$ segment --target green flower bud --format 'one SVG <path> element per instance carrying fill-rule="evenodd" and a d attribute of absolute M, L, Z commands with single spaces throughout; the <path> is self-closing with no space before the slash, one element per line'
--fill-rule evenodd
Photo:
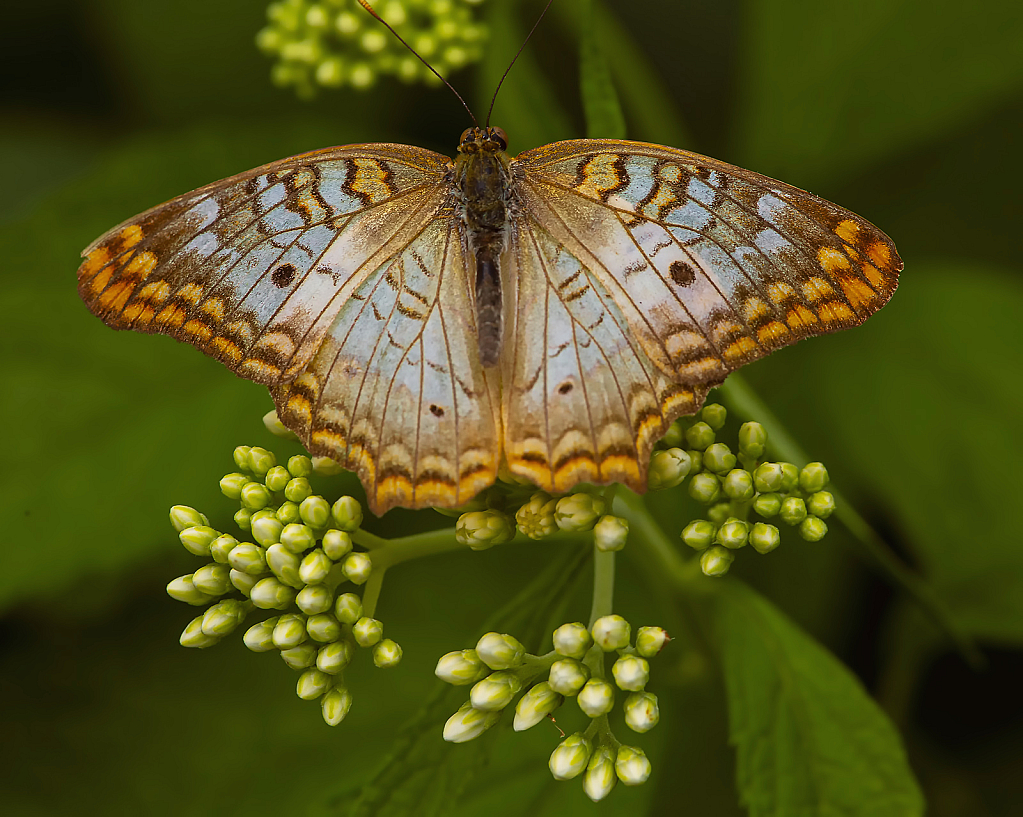
<path fill-rule="evenodd" d="M 403 654 L 403 649 L 397 643 L 390 639 L 384 639 L 373 647 L 373 661 L 375 666 L 379 668 L 391 668 L 397 665 L 400 661 Z"/>
<path fill-rule="evenodd" d="M 285 426 L 280 420 L 276 411 L 269 411 L 263 418 L 263 422 L 268 431 L 274 435 L 283 439 L 296 440 L 298 439 L 297 435 Z"/>
<path fill-rule="evenodd" d="M 211 542 L 210 547 L 210 554 L 216 563 L 228 564 L 231 551 L 239 544 L 237 539 L 229 534 L 223 534 Z"/>
<path fill-rule="evenodd" d="M 803 467 L 799 474 L 799 486 L 801 490 L 807 493 L 814 493 L 822 490 L 829 483 L 829 475 L 824 465 L 819 462 L 812 462 Z"/>
<path fill-rule="evenodd" d="M 334 561 L 339 561 L 352 552 L 352 540 L 347 532 L 332 529 L 325 532 L 322 542 L 323 551 L 328 558 Z"/>
<path fill-rule="evenodd" d="M 202 623 L 204 616 L 200 615 L 191 621 L 183 631 L 179 639 L 179 643 L 185 647 L 203 649 L 212 646 L 220 641 L 219 637 L 205 635 L 202 631 Z"/>
<path fill-rule="evenodd" d="M 475 709 L 483 711 L 491 711 L 504 709 L 521 689 L 521 683 L 514 673 L 507 671 L 500 671 L 493 673 L 476 683 L 470 691 L 470 702 Z"/>
<path fill-rule="evenodd" d="M 307 620 L 306 626 L 309 637 L 315 641 L 322 643 L 326 643 L 337 640 L 340 636 L 342 631 L 340 622 L 330 613 L 311 614 Z"/>
<path fill-rule="evenodd" d="M 248 472 L 252 471 L 249 458 L 251 447 L 249 446 L 237 446 L 233 452 L 233 458 L 237 466 L 242 470 Z"/>
<path fill-rule="evenodd" d="M 594 641 L 604 652 L 610 652 L 628 646 L 631 636 L 631 626 L 624 618 L 618 615 L 608 615 L 597 619 L 592 626 L 591 631 Z"/>
<path fill-rule="evenodd" d="M 554 649 L 559 655 L 580 660 L 584 657 L 594 642 L 588 630 L 581 622 L 562 624 L 555 630 L 552 637 Z"/>
<path fill-rule="evenodd" d="M 780 545 L 780 534 L 777 527 L 764 523 L 755 523 L 752 528 L 749 535 L 749 542 L 758 553 L 765 554 L 771 552 Z"/>
<path fill-rule="evenodd" d="M 742 501 L 747 501 L 753 498 L 755 493 L 754 489 L 753 478 L 749 472 L 743 469 L 734 469 L 727 474 L 722 483 L 722 489 L 725 495 L 733 500 Z"/>
<path fill-rule="evenodd" d="M 332 684 L 331 676 L 317 669 L 310 668 L 301 674 L 296 685 L 296 693 L 302 700 L 314 700 L 329 690 Z"/>
<path fill-rule="evenodd" d="M 735 468 L 737 459 L 726 444 L 722 443 L 713 443 L 704 451 L 703 462 L 704 468 L 719 475 L 723 475 Z"/>
<path fill-rule="evenodd" d="M 793 526 L 798 524 L 804 520 L 807 516 L 807 512 L 805 503 L 803 499 L 790 496 L 783 500 L 779 514 L 780 518 L 786 523 Z"/>
<path fill-rule="evenodd" d="M 500 715 L 500 710 L 494 711 L 482 711 L 474 709 L 470 703 L 466 702 L 458 710 L 445 724 L 443 732 L 444 741 L 455 743 L 467 742 L 476 738 L 496 723 Z"/>
<path fill-rule="evenodd" d="M 223 600 L 209 607 L 202 616 L 201 628 L 204 635 L 221 638 L 231 633 L 242 623 L 250 608 L 250 604 L 235 600 Z"/>
<path fill-rule="evenodd" d="M 649 778 L 651 771 L 651 764 L 644 752 L 640 749 L 624 745 L 619 747 L 615 765 L 615 771 L 618 778 L 624 785 L 633 786 L 642 784 Z"/>
<path fill-rule="evenodd" d="M 282 583 L 276 577 L 266 577 L 257 582 L 250 592 L 250 599 L 256 607 L 263 609 L 286 609 L 295 600 L 296 590 Z"/>
<path fill-rule="evenodd" d="M 753 474 L 754 478 L 754 483 L 756 490 L 762 494 L 773 493 L 781 490 L 784 477 L 784 471 L 781 464 L 772 462 L 765 462 L 756 467 Z"/>
<path fill-rule="evenodd" d="M 192 575 L 192 582 L 196 589 L 211 596 L 219 596 L 231 590 L 230 579 L 230 568 L 225 565 L 211 563 L 195 571 Z"/>
<path fill-rule="evenodd" d="M 696 550 L 706 550 L 713 543 L 718 527 L 706 520 L 694 520 L 685 527 L 682 532 L 681 537 L 685 544 Z"/>
<path fill-rule="evenodd" d="M 334 520 L 340 530 L 351 533 L 355 531 L 361 526 L 363 519 L 363 512 L 360 503 L 351 496 L 341 496 L 334 504 L 331 510 Z"/>
<path fill-rule="evenodd" d="M 732 551 L 719 545 L 715 545 L 704 552 L 701 556 L 701 568 L 704 575 L 712 577 L 719 577 L 725 575 L 734 559 L 734 555 Z"/>
<path fill-rule="evenodd" d="M 525 654 L 525 648 L 518 640 L 509 635 L 490 632 L 481 637 L 476 646 L 476 652 L 480 659 L 489 667 L 494 670 L 502 670 L 513 669 L 522 665 Z"/>
<path fill-rule="evenodd" d="M 256 475 L 262 478 L 277 464 L 275 455 L 271 452 L 261 447 L 252 447 L 249 451 L 248 461 L 251 471 Z"/>
<path fill-rule="evenodd" d="M 269 490 L 276 492 L 280 492 L 284 490 L 291 478 L 289 471 L 284 467 L 279 465 L 273 467 L 267 472 L 264 483 Z"/>
<path fill-rule="evenodd" d="M 336 687 L 324 695 L 321 701 L 321 710 L 324 721 L 331 726 L 335 726 L 341 723 L 351 709 L 353 699 L 349 691 L 344 688 Z"/>
<path fill-rule="evenodd" d="M 248 574 L 232 568 L 229 575 L 230 582 L 237 590 L 247 597 L 249 596 L 253 587 L 257 584 L 261 577 Z"/>
<path fill-rule="evenodd" d="M 285 501 L 280 506 L 275 513 L 275 518 L 285 527 L 292 524 L 301 524 L 301 517 L 299 504 L 293 501 Z"/>
<path fill-rule="evenodd" d="M 287 614 L 279 617 L 273 633 L 273 642 L 278 649 L 285 650 L 299 645 L 307 640 L 307 633 L 304 616 L 296 614 Z"/>
<path fill-rule="evenodd" d="M 703 465 L 703 452 L 695 449 L 687 449 L 686 452 L 690 459 L 691 466 L 690 471 L 691 476 L 699 473 L 704 470 Z"/>
<path fill-rule="evenodd" d="M 754 511 L 762 517 L 769 518 L 777 515 L 780 511 L 782 503 L 782 497 L 776 493 L 764 493 L 756 497 L 752 506 Z"/>
<path fill-rule="evenodd" d="M 799 470 L 795 465 L 791 463 L 784 462 L 780 464 L 783 470 L 783 476 L 781 490 L 782 493 L 788 493 L 795 490 L 798 486 Z"/>
<path fill-rule="evenodd" d="M 324 582 L 333 567 L 333 563 L 320 548 L 307 553 L 302 560 L 299 569 L 300 578 L 306 585 L 315 585 Z M 331 603 L 333 598 L 331 594 Z"/>
<path fill-rule="evenodd" d="M 634 655 L 626 655 L 618 659 L 612 667 L 612 673 L 618 687 L 625 691 L 641 691 L 649 681 L 649 664 L 645 658 Z"/>
<path fill-rule="evenodd" d="M 208 526 L 208 519 L 203 515 L 189 506 L 175 505 L 170 510 L 170 521 L 175 530 L 180 533 L 187 528 Z"/>
<path fill-rule="evenodd" d="M 264 549 L 252 543 L 242 543 L 233 548 L 230 552 L 228 558 L 228 564 L 236 570 L 254 576 L 264 575 L 267 570 L 266 558 Z"/>
<path fill-rule="evenodd" d="M 288 482 L 283 490 L 286 499 L 294 503 L 301 503 L 312 495 L 312 488 L 308 480 L 304 477 L 295 477 Z"/>
<path fill-rule="evenodd" d="M 249 482 L 242 487 L 239 498 L 243 506 L 251 510 L 260 510 L 266 507 L 270 504 L 272 496 L 265 486 L 257 482 Z"/>
<path fill-rule="evenodd" d="M 374 645 L 382 639 L 383 631 L 383 624 L 378 620 L 363 616 L 353 626 L 352 633 L 357 644 L 362 647 L 369 647 Z"/>
<path fill-rule="evenodd" d="M 646 732 L 653 728 L 659 722 L 659 710 L 657 697 L 650 692 L 637 692 L 627 697 L 623 707 L 626 724 L 634 731 L 642 733 Z"/>
<path fill-rule="evenodd" d="M 819 491 L 811 495 L 806 501 L 807 509 L 808 513 L 821 519 L 826 519 L 833 513 L 836 507 L 835 497 L 830 493 L 825 491 Z"/>
<path fill-rule="evenodd" d="M 521 506 L 516 513 L 515 517 L 518 530 L 531 539 L 538 540 L 548 537 L 559 530 L 554 516 L 557 501 L 544 492 L 539 492 L 532 495 L 528 502 Z"/>
<path fill-rule="evenodd" d="M 287 649 L 281 651 L 280 655 L 289 668 L 297 671 L 311 668 L 315 665 L 317 654 L 317 645 L 307 642 L 294 647 Z"/>
<path fill-rule="evenodd" d="M 828 529 L 826 523 L 822 520 L 814 516 L 808 516 L 799 524 L 799 535 L 805 540 L 811 542 L 817 542 L 823 539 L 827 533 Z"/>
<path fill-rule="evenodd" d="M 667 633 L 664 629 L 659 627 L 644 626 L 637 629 L 636 642 L 636 650 L 638 654 L 646 658 L 650 658 L 658 654 L 667 642 L 671 640 Z"/>
<path fill-rule="evenodd" d="M 331 609 L 333 605 L 333 593 L 328 586 L 320 584 L 303 587 L 298 593 L 296 600 L 296 604 L 302 612 L 308 615 L 322 614 Z"/>
<path fill-rule="evenodd" d="M 552 690 L 547 682 L 542 682 L 535 685 L 524 695 L 520 698 L 516 706 L 513 729 L 517 732 L 526 730 L 534 726 L 563 704 L 563 696 Z"/>
<path fill-rule="evenodd" d="M 723 524 L 719 529 L 717 535 L 717 539 L 720 544 L 730 549 L 738 549 L 746 545 L 748 540 L 749 526 L 743 521 L 736 519 L 731 519 Z"/>
<path fill-rule="evenodd" d="M 250 627 L 243 636 L 243 642 L 248 649 L 254 652 L 266 652 L 275 649 L 273 641 L 273 631 L 279 618 L 273 617 Z"/>
<path fill-rule="evenodd" d="M 592 749 L 591 743 L 580 732 L 568 737 L 559 744 L 552 754 L 549 763 L 550 770 L 555 780 L 566 780 L 574 778 L 584 771 L 589 760 Z"/>
<path fill-rule="evenodd" d="M 659 442 L 662 447 L 668 449 L 677 447 L 681 447 L 684 443 L 684 436 L 685 428 L 680 421 L 675 421 L 669 427 L 667 431 Z"/>
<path fill-rule="evenodd" d="M 313 528 L 323 528 L 330 522 L 330 505 L 323 497 L 314 495 L 308 497 L 301 502 L 299 506 L 299 511 L 302 521 L 307 525 Z"/>
<path fill-rule="evenodd" d="M 733 517 L 732 510 L 732 506 L 730 501 L 721 501 L 713 504 L 707 510 L 707 519 L 717 528 Z"/>
<path fill-rule="evenodd" d="M 304 455 L 294 455 L 288 461 L 287 468 L 292 477 L 297 478 L 302 478 L 307 477 L 313 473 L 313 467 L 312 460 L 308 457 Z M 302 500 L 292 500 L 296 502 Z"/>
<path fill-rule="evenodd" d="M 744 456 L 755 460 L 763 456 L 766 446 L 768 436 L 766 431 L 760 423 L 754 422 L 747 422 L 742 425 L 739 432 L 739 449 Z"/>
<path fill-rule="evenodd" d="M 686 431 L 685 436 L 687 445 L 691 448 L 702 452 L 706 450 L 710 445 L 714 443 L 715 437 L 714 429 L 707 423 L 702 421 L 694 424 Z"/>
<path fill-rule="evenodd" d="M 717 499 L 720 493 L 720 481 L 715 475 L 708 472 L 702 472 L 691 479 L 689 485 L 689 494 L 698 502 L 705 505 L 709 505 Z"/>
<path fill-rule="evenodd" d="M 250 531 L 253 538 L 260 545 L 268 547 L 279 542 L 281 533 L 284 527 L 278 519 L 271 512 L 267 512 L 262 515 L 254 514 L 251 519 Z"/>
<path fill-rule="evenodd" d="M 371 558 L 368 554 L 361 552 L 353 552 L 346 557 L 342 564 L 342 573 L 348 580 L 357 585 L 360 585 L 366 582 L 370 576 L 372 571 L 372 563 Z"/>
<path fill-rule="evenodd" d="M 604 514 L 606 503 L 602 498 L 583 493 L 576 493 L 558 499 L 555 510 L 555 521 L 560 529 L 569 532 L 584 531 L 592 529 L 599 518 Z"/>
<path fill-rule="evenodd" d="M 343 469 L 340 463 L 328 457 L 321 457 L 317 456 L 312 458 L 312 465 L 314 473 L 323 476 L 332 476 L 340 473 Z"/>
<path fill-rule="evenodd" d="M 318 669 L 324 673 L 333 675 L 342 671 L 351 661 L 354 651 L 350 642 L 346 640 L 338 640 L 321 647 L 317 652 L 315 661 Z"/>
<path fill-rule="evenodd" d="M 353 624 L 361 618 L 363 610 L 361 598 L 357 594 L 351 593 L 345 593 L 338 597 L 335 603 L 335 613 L 339 621 L 344 624 Z"/>
<path fill-rule="evenodd" d="M 467 545 L 474 550 L 484 550 L 495 545 L 507 543 L 514 537 L 515 529 L 510 519 L 503 513 L 492 510 L 463 513 L 456 522 L 456 538 L 459 543 Z"/>
<path fill-rule="evenodd" d="M 590 678 L 590 669 L 578 660 L 566 658 L 554 662 L 549 671 L 548 683 L 555 692 L 565 696 L 575 696 Z"/>
<path fill-rule="evenodd" d="M 615 760 L 616 754 L 613 748 L 606 746 L 601 746 L 591 755 L 583 781 L 583 789 L 585 793 L 592 801 L 597 802 L 607 797 L 617 782 L 617 777 L 615 773 Z"/>
<path fill-rule="evenodd" d="M 210 555 L 210 544 L 221 534 L 213 528 L 203 525 L 186 528 L 179 532 L 179 538 L 184 547 L 192 554 L 205 557 Z"/>
<path fill-rule="evenodd" d="M 249 531 L 251 528 L 251 519 L 253 512 L 246 508 L 242 508 L 235 513 L 233 518 L 236 525 L 243 531 Z"/>
<path fill-rule="evenodd" d="M 719 431 L 724 427 L 727 417 L 727 412 L 724 406 L 716 403 L 712 403 L 704 406 L 699 415 L 701 420 L 707 424 L 715 431 Z"/>
<path fill-rule="evenodd" d="M 651 457 L 648 473 L 648 490 L 659 490 L 672 488 L 678 486 L 688 476 L 692 469 L 692 459 L 682 448 L 671 448 L 666 450 L 656 451 Z"/>
<path fill-rule="evenodd" d="M 609 713 L 614 706 L 614 690 L 612 684 L 600 679 L 590 678 L 579 692 L 577 698 L 577 703 L 581 710 L 591 719 Z"/>
<path fill-rule="evenodd" d="M 435 675 L 444 682 L 457 686 L 472 684 L 486 676 L 488 671 L 474 650 L 461 650 L 447 653 L 439 659 L 435 669 Z"/>
<path fill-rule="evenodd" d="M 215 600 L 215 596 L 203 592 L 194 586 L 191 573 L 172 580 L 166 587 L 167 594 L 174 599 L 193 606 L 201 606 Z"/>
<path fill-rule="evenodd" d="M 304 585 L 299 575 L 300 559 L 281 544 L 275 544 L 267 548 L 265 555 L 268 567 L 283 583 L 295 588 L 300 588 Z"/>

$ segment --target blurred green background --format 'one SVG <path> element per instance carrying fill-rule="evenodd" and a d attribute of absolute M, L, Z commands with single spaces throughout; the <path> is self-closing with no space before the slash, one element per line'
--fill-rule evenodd
<path fill-rule="evenodd" d="M 258 419 L 271 405 L 263 389 L 231 376 L 219 364 L 167 338 L 111 332 L 89 314 L 74 291 L 80 249 L 113 224 L 193 187 L 290 154 L 347 141 L 402 141 L 451 153 L 467 118 L 449 92 L 385 80 L 368 92 L 329 91 L 306 103 L 269 83 L 270 64 L 253 45 L 266 13 L 259 0 L 39 0 L 7 3 L 0 15 L 0 159 L 1 397 L 13 459 L 0 475 L 7 534 L 0 550 L 0 805 L 8 814 L 263 814 L 329 810 L 378 766 L 402 725 L 436 684 L 430 672 L 438 655 L 474 643 L 481 623 L 550 557 L 540 545 L 439 558 L 390 573 L 379 612 L 406 659 L 390 673 L 357 666 L 350 677 L 356 708 L 335 730 L 293 693 L 295 676 L 278 661 L 247 652 L 237 638 L 206 652 L 181 649 L 177 636 L 193 613 L 163 594 L 166 581 L 195 568 L 165 520 L 171 503 L 193 504 L 226 527 L 232 509 L 216 488 L 236 443 L 274 445 Z M 1023 116 L 1023 18 L 1014 2 L 988 2 L 975 9 L 950 0 L 746 0 L 605 1 L 601 33 L 633 138 L 693 149 L 812 190 L 865 216 L 895 238 L 907 267 L 892 303 L 860 329 L 802 343 L 748 368 L 748 380 L 903 559 L 926 577 L 956 620 L 985 650 L 987 669 L 974 673 L 837 526 L 820 546 L 793 541 L 766 560 L 739 559 L 734 569 L 845 661 L 898 724 L 934 816 L 1017 815 L 1023 794 L 1023 547 L 1014 516 L 1023 446 L 1023 270 L 1019 251 Z M 720 680 L 670 658 L 661 683 L 663 725 L 639 742 L 651 753 L 655 774 L 645 787 L 616 790 L 601 813 L 738 815 Z M 579 2 L 558 0 L 503 89 L 493 120 L 509 132 L 512 152 L 585 133 L 578 90 Z M 447 814 L 590 814 L 578 784 L 553 784 L 546 769 L 550 734 L 503 735 L 492 763 Z M 484 60 L 452 78 L 479 112 L 539 9 L 537 1 L 487 0 L 479 10 L 493 32 Z M 663 621 L 625 552 L 617 606 L 631 618 Z M 436 522 L 399 511 L 367 526 L 383 534 Z"/>

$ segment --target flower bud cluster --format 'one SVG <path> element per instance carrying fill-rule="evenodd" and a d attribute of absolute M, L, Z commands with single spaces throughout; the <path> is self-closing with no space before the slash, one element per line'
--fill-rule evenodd
<path fill-rule="evenodd" d="M 659 720 L 657 697 L 645 689 L 650 677 L 649 661 L 670 639 L 661 627 L 639 627 L 633 646 L 631 625 L 619 615 L 600 617 L 590 629 L 578 622 L 560 625 L 552 635 L 554 651 L 542 657 L 527 654 L 523 645 L 510 634 L 486 633 L 473 649 L 451 652 L 441 657 L 434 673 L 448 684 L 471 687 L 469 698 L 445 724 L 443 739 L 457 743 L 471 741 L 490 728 L 523 689 L 514 709 L 513 730 L 521 732 L 538 724 L 562 705 L 566 697 L 576 697 L 580 709 L 592 720 L 589 729 L 565 739 L 552 754 L 549 766 L 556 779 L 569 779 L 585 772 L 584 789 L 593 801 L 604 798 L 618 779 L 631 786 L 644 782 L 650 774 L 650 764 L 642 750 L 619 745 L 607 726 L 606 716 L 614 706 L 616 688 L 627 693 L 623 706 L 626 724 L 637 733 L 651 730 Z M 618 653 L 610 671 L 613 683 L 605 680 L 605 654 Z"/>
<path fill-rule="evenodd" d="M 373 571 L 370 554 L 354 550 L 351 535 L 362 525 L 362 508 L 354 498 L 345 496 L 332 503 L 312 491 L 309 476 L 330 471 L 332 461 L 298 455 L 279 466 L 273 453 L 262 448 L 243 446 L 234 449 L 234 460 L 240 471 L 226 475 L 219 483 L 223 493 L 241 504 L 234 520 L 251 541 L 244 541 L 210 527 L 208 518 L 186 506 L 172 507 L 170 517 L 182 543 L 190 553 L 212 560 L 200 568 L 167 584 L 167 592 L 175 599 L 207 609 L 184 629 L 180 641 L 186 647 L 208 648 L 238 628 L 252 611 L 271 610 L 276 614 L 247 628 L 242 638 L 248 648 L 258 653 L 277 649 L 286 664 L 300 673 L 296 693 L 305 700 L 319 699 L 324 720 L 332 726 L 341 722 L 351 708 L 352 696 L 343 683 L 343 672 L 359 646 L 371 649 L 376 667 L 391 667 L 401 660 L 401 646 L 383 636 L 382 622 L 365 615 L 359 594 L 339 591 L 344 583 L 363 585 Z"/>
<path fill-rule="evenodd" d="M 407 83 L 422 81 L 431 84 L 439 82 L 433 73 L 390 32 L 355 0 L 279 0 L 267 6 L 268 25 L 257 34 L 257 44 L 262 51 L 276 60 L 272 73 L 273 82 L 281 86 L 293 86 L 300 95 L 311 96 L 318 87 L 349 86 L 360 90 L 370 88 L 381 75 L 392 75 Z M 372 4 L 374 9 L 410 46 L 443 76 L 481 58 L 487 38 L 487 28 L 475 19 L 474 10 L 483 0 L 379 0 Z"/>
<path fill-rule="evenodd" d="M 827 471 L 821 463 L 811 463 L 801 469 L 791 463 L 763 461 L 768 434 L 761 424 L 753 422 L 744 423 L 739 430 L 737 451 L 715 439 L 727 419 L 726 409 L 711 403 L 696 415 L 674 424 L 662 444 L 689 445 L 689 449 L 671 448 L 655 453 L 654 457 L 685 456 L 689 457 L 689 496 L 708 508 L 707 518 L 693 520 L 682 531 L 681 538 L 687 545 L 701 552 L 701 568 L 707 576 L 722 576 L 728 571 L 737 551 L 748 544 L 759 553 L 768 554 L 780 544 L 780 528 L 769 522 L 749 522 L 750 510 L 764 519 L 777 520 L 796 528 L 802 539 L 813 542 L 820 541 L 827 533 L 826 519 L 835 509 L 834 495 L 825 490 L 829 479 Z M 655 482 L 652 457 L 651 488 Z"/>

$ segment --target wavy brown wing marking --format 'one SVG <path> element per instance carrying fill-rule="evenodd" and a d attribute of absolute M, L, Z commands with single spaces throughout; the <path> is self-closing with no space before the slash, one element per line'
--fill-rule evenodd
<path fill-rule="evenodd" d="M 629 324 L 649 356 L 684 385 L 712 385 L 743 364 L 802 338 L 857 325 L 886 303 L 895 290 L 902 263 L 890 239 L 866 220 L 814 195 L 766 177 L 689 152 L 638 143 L 592 140 L 552 144 L 520 155 L 513 166 L 522 180 L 522 202 L 573 251 L 581 253 L 618 303 L 631 302 L 644 320 Z"/>
<path fill-rule="evenodd" d="M 360 476 L 373 511 L 379 514 L 396 505 L 413 508 L 462 505 L 495 480 L 500 460 L 496 383 L 488 383 L 478 357 L 472 289 L 453 213 L 449 210 L 429 224 L 414 240 L 371 272 L 341 308 L 315 355 L 293 381 L 271 388 L 282 421 L 297 432 L 312 453 L 331 457 Z"/>
<path fill-rule="evenodd" d="M 695 412 L 705 399 L 706 388 L 680 384 L 650 359 L 631 328 L 643 321 L 630 302 L 617 300 L 598 276 L 547 229 L 547 222 L 535 210 L 517 222 L 501 266 L 515 321 L 508 328 L 503 366 L 503 414 L 505 455 L 510 470 L 553 492 L 566 492 L 579 482 L 602 484 L 620 482 L 637 491 L 644 491 L 650 450 L 676 415 Z"/>
<path fill-rule="evenodd" d="M 333 148 L 289 158 L 207 186 L 167 202 L 115 227 L 82 252 L 86 259 L 79 269 L 79 293 L 92 312 L 114 328 L 167 334 L 193 344 L 244 377 L 269 385 L 291 377 L 310 359 L 343 303 L 368 273 L 420 231 L 447 197 L 444 181 L 448 158 L 417 148 L 383 144 Z"/>

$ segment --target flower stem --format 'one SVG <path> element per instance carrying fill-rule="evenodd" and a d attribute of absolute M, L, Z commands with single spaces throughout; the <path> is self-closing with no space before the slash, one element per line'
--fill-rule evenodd
<path fill-rule="evenodd" d="M 613 599 L 615 575 L 615 551 L 601 551 L 594 546 L 594 576 L 592 606 L 589 624 L 591 628 L 597 619 L 613 612 Z"/>

